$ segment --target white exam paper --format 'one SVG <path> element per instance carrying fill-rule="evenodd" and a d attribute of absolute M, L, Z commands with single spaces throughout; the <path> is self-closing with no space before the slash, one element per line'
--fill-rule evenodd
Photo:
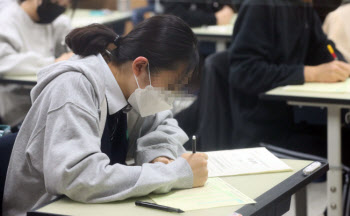
<path fill-rule="evenodd" d="M 286 164 L 275 156 L 264 147 L 260 147 L 258 148 L 253 148 L 230 150 L 218 151 L 206 152 L 208 155 L 208 163 L 209 177 L 229 176 L 238 175 L 242 175 L 262 173 L 292 171 L 292 169 Z"/>

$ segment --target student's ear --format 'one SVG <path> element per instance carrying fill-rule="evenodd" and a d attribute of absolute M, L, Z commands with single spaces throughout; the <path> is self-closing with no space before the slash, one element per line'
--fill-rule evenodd
<path fill-rule="evenodd" d="M 143 57 L 138 57 L 133 61 L 132 66 L 132 70 L 136 77 L 140 77 L 138 76 L 142 75 L 142 72 L 147 72 L 144 74 L 148 76 L 148 65 L 149 63 L 147 58 Z"/>

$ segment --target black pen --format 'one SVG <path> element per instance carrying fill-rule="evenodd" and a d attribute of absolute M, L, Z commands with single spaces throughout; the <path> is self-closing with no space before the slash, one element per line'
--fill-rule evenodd
<path fill-rule="evenodd" d="M 196 153 L 196 137 L 197 136 L 193 135 L 192 140 L 192 152 L 193 154 Z"/>
<path fill-rule="evenodd" d="M 140 201 L 136 201 L 135 204 L 136 206 L 140 206 L 156 209 L 165 211 L 170 212 L 184 213 L 184 211 L 180 209 L 170 207 L 156 204 L 154 203 Z"/>

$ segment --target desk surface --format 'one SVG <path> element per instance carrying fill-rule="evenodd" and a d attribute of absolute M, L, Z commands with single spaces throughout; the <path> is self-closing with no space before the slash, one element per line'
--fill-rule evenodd
<path fill-rule="evenodd" d="M 348 93 L 322 93 L 314 92 L 296 91 L 284 90 L 283 87 L 278 87 L 260 95 L 261 100 L 262 99 L 277 100 L 289 101 L 302 102 L 312 103 L 333 104 L 346 105 L 350 105 L 350 94 Z"/>
<path fill-rule="evenodd" d="M 233 32 L 234 25 L 232 24 L 228 25 L 224 25 L 220 26 L 219 25 L 209 26 L 198 27 L 192 28 L 192 30 L 197 37 L 210 37 L 225 38 L 230 40 L 232 36 Z"/>
<path fill-rule="evenodd" d="M 16 84 L 25 85 L 29 85 L 33 86 L 36 85 L 37 81 L 37 76 L 34 74 L 30 74 L 28 75 L 5 75 L 1 77 L 0 78 L 0 84 Z"/>
<path fill-rule="evenodd" d="M 83 9 L 77 9 L 72 19 L 71 23 L 73 28 L 85 26 L 94 23 L 105 24 L 109 24 L 114 22 L 125 21 L 131 18 L 131 12 L 111 11 L 106 12 L 106 11 L 95 10 Z M 70 17 L 72 11 L 68 11 L 66 14 Z"/>
<path fill-rule="evenodd" d="M 233 32 L 234 25 L 235 23 L 237 18 L 237 14 L 235 14 L 231 21 L 231 23 L 227 25 L 214 25 L 208 26 L 196 27 L 192 28 L 192 30 L 199 40 L 220 40 L 231 41 L 231 39 Z"/>
<path fill-rule="evenodd" d="M 328 169 L 328 165 L 324 165 L 320 170 L 316 171 L 315 176 L 304 177 L 301 172 L 302 169 L 311 163 L 311 161 L 293 160 L 282 160 L 285 162 L 295 170 L 292 172 L 274 173 L 266 174 L 239 176 L 223 177 L 222 179 L 229 183 L 242 192 L 251 198 L 255 199 L 259 202 L 253 205 L 239 206 L 232 206 L 198 210 L 186 212 L 180 215 L 221 215 L 225 216 L 230 215 L 234 212 L 244 211 L 244 215 L 250 215 L 249 212 L 261 208 L 261 205 L 267 205 L 265 202 L 276 198 L 270 193 L 278 193 L 278 196 L 290 196 L 296 192 L 290 190 L 297 185 L 300 187 L 295 190 L 305 186 L 315 178 L 325 173 Z M 161 211 L 135 206 L 135 200 L 140 200 L 153 202 L 149 197 L 142 197 L 118 202 L 102 204 L 84 204 L 72 201 L 67 198 L 62 199 L 54 202 L 41 208 L 36 211 L 28 214 L 32 216 L 45 214 L 46 215 L 85 215 L 83 216 L 98 215 L 113 216 L 117 213 L 120 215 L 140 215 L 147 216 L 174 215 L 174 213 L 169 213 Z M 274 188 L 276 188 L 277 192 L 274 192 Z M 301 177 L 303 184 L 300 183 Z M 300 180 L 292 180 L 295 178 Z M 281 187 L 284 192 L 281 192 Z"/>

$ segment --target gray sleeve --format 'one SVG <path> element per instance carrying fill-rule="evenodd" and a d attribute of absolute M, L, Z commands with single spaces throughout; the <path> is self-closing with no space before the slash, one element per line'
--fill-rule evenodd
<path fill-rule="evenodd" d="M 173 159 L 180 157 L 186 151 L 182 145 L 187 141 L 188 141 L 188 137 L 184 131 L 179 127 L 177 121 L 173 117 L 172 111 L 168 110 L 169 111 L 164 111 L 150 117 L 146 117 L 141 128 L 140 132 L 140 136 L 137 140 L 135 156 L 135 160 L 136 164 L 147 163 L 158 157 L 163 156 Z"/>
<path fill-rule="evenodd" d="M 55 57 L 45 57 L 34 52 L 20 53 L 16 51 L 8 44 L 0 40 L 0 75 L 8 73 L 21 75 L 30 74 L 36 74 L 41 68 L 51 64 L 55 62 Z"/>
<path fill-rule="evenodd" d="M 167 165 L 161 163 L 151 164 L 144 164 L 141 166 L 127 166 L 119 164 L 109 165 L 110 161 L 107 155 L 101 152 L 100 146 L 98 115 L 90 112 L 88 107 L 82 107 L 71 102 L 67 102 L 62 106 L 50 111 L 48 115 L 46 124 L 43 156 L 44 160 L 43 163 L 44 177 L 46 189 L 49 193 L 56 195 L 64 194 L 74 200 L 89 203 L 97 203 L 121 200 L 131 197 L 147 195 L 152 192 L 159 193 L 164 193 L 176 188 L 191 188 L 193 184 L 193 176 L 191 168 L 185 159 L 179 158 L 172 163 Z M 92 102 L 91 106 L 95 106 Z"/>
<path fill-rule="evenodd" d="M 72 28 L 71 29 L 70 18 L 65 15 L 60 15 L 53 23 L 53 28 L 55 44 L 55 56 L 56 58 L 60 57 L 63 53 L 70 51 L 68 47 L 65 43 L 65 39 L 66 35 L 70 32 Z"/>
<path fill-rule="evenodd" d="M 33 52 L 20 52 L 20 47 L 21 39 L 17 37 L 15 32 L 11 32 L 10 28 L 3 31 L 5 32 L 0 32 L 0 75 L 5 73 L 18 74 L 36 74 L 41 68 L 46 66 L 55 62 L 55 57 L 45 57 L 37 53 Z"/>

